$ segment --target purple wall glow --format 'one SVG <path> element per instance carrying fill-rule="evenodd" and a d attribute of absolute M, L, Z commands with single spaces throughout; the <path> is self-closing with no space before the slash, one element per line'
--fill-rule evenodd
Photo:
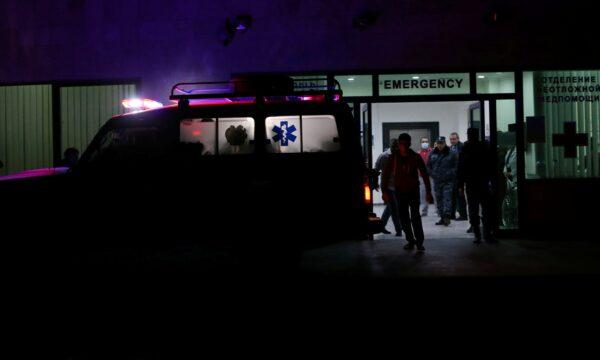
<path fill-rule="evenodd" d="M 288 72 L 334 70 L 535 66 L 568 66 L 599 64 L 599 57 L 584 48 L 595 42 L 596 24 L 588 5 L 562 1 L 420 0 L 397 1 L 371 0 L 324 1 L 310 0 L 275 1 L 271 0 L 242 1 L 238 0 L 203 1 L 185 0 L 45 0 L 1 0 L 0 5 L 0 42 L 3 46 L 0 58 L 0 82 L 17 82 L 59 80 L 94 80 L 142 77 L 143 95 L 164 100 L 171 85 L 176 81 L 225 79 L 233 72 Z M 248 13 L 254 18 L 253 26 L 246 34 L 238 35 L 229 46 L 222 45 L 225 19 Z M 373 27 L 360 31 L 352 26 L 353 19 L 364 10 L 378 11 L 381 15 Z M 494 3 L 504 4 L 499 9 L 507 9 L 507 21 L 492 25 L 484 21 L 485 14 L 494 7 Z"/>

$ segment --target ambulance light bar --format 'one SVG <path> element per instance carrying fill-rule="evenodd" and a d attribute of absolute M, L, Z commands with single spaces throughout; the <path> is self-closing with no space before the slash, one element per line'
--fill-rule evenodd
<path fill-rule="evenodd" d="M 296 102 L 310 102 L 341 101 L 342 93 L 340 85 L 337 81 L 325 78 L 307 78 L 295 79 L 285 76 L 266 76 L 236 79 L 230 81 L 178 83 L 172 87 L 170 99 L 178 102 L 185 99 L 187 104 L 193 100 L 223 99 L 248 98 L 262 99 L 265 103 Z"/>
<path fill-rule="evenodd" d="M 126 109 L 132 111 L 140 111 L 154 109 L 163 107 L 163 104 L 159 102 L 149 99 L 131 98 L 122 100 L 122 106 Z"/>

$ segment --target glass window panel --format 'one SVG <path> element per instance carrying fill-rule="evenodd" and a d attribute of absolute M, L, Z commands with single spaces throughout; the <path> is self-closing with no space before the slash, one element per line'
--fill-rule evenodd
<path fill-rule="evenodd" d="M 238 118 L 218 118 L 218 154 L 249 154 L 254 152 L 254 147 L 253 143 L 254 137 L 254 119 L 249 117 L 242 117 Z"/>
<path fill-rule="evenodd" d="M 494 94 L 515 93 L 515 80 L 513 72 L 487 72 L 485 73 L 476 73 L 477 85 L 477 92 L 481 94 Z"/>
<path fill-rule="evenodd" d="M 212 155 L 216 154 L 216 119 L 212 118 L 205 118 L 201 119 L 187 119 L 182 121 L 180 127 L 180 143 L 193 144 L 197 146 L 202 155 Z"/>
<path fill-rule="evenodd" d="M 577 71 L 547 71 L 525 72 L 523 79 L 526 147 L 525 160 L 526 178 L 600 178 L 600 156 L 598 150 L 600 143 L 600 70 L 579 70 Z"/>
<path fill-rule="evenodd" d="M 470 109 L 470 127 L 475 127 L 473 128 L 481 129 L 481 108 L 479 103 L 475 103 Z"/>
<path fill-rule="evenodd" d="M 270 145 L 266 147 L 268 152 L 277 153 L 300 153 L 301 151 L 300 116 L 278 116 L 276 117 L 268 117 L 266 120 L 266 126 L 267 136 L 270 141 Z"/>
<path fill-rule="evenodd" d="M 303 152 L 332 152 L 339 151 L 340 147 L 337 127 L 336 122 L 334 117 L 330 115 L 320 115 L 316 116 L 302 116 L 302 130 Z"/>
<path fill-rule="evenodd" d="M 485 119 L 484 124 L 484 138 L 487 142 L 491 140 L 490 119 L 490 101 L 485 100 L 487 101 L 484 101 L 484 115 Z"/>
<path fill-rule="evenodd" d="M 517 164 L 516 117 L 515 108 L 516 104 L 515 100 L 496 100 L 496 107 L 497 129 L 497 150 L 499 169 L 498 176 L 499 180 L 498 185 L 498 191 L 499 211 L 500 220 L 499 225 L 501 229 L 514 229 L 518 228 L 518 191 L 517 174 L 518 168 Z"/>
<path fill-rule="evenodd" d="M 344 97 L 361 96 L 373 96 L 372 85 L 372 75 L 346 75 L 344 76 L 337 76 L 334 78 L 338 81 L 343 92 Z"/>

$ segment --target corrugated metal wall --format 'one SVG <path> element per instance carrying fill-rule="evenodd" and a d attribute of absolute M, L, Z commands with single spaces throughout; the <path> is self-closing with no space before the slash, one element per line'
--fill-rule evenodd
<path fill-rule="evenodd" d="M 77 148 L 82 154 L 101 126 L 113 116 L 122 113 L 121 100 L 127 98 L 134 97 L 136 92 L 136 86 L 132 84 L 124 85 L 61 87 L 60 92 L 61 102 L 61 154 L 66 148 L 73 147 Z"/>
<path fill-rule="evenodd" d="M 0 86 L 0 160 L 6 165 L 0 171 L 0 176 L 25 170 L 53 166 L 54 160 L 53 113 L 53 86 L 59 86 L 51 84 L 33 85 Z M 83 152 L 98 130 L 112 116 L 122 113 L 121 100 L 135 96 L 136 84 L 85 86 L 60 86 L 59 93 L 60 99 L 61 155 L 67 147 L 74 147 Z"/>
<path fill-rule="evenodd" d="M 22 86 L 0 86 L 0 160 L 6 165 L 0 171 L 2 175 L 30 169 L 52 166 L 53 145 L 52 132 L 52 85 L 24 85 Z"/>

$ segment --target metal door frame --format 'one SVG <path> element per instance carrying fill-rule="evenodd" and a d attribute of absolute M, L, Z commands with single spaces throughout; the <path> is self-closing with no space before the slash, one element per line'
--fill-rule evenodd
<path fill-rule="evenodd" d="M 368 156 L 366 161 L 370 169 L 373 165 L 373 142 L 372 105 L 382 103 L 420 103 L 443 102 L 462 102 L 471 101 L 480 103 L 481 111 L 481 138 L 485 139 L 486 116 L 485 101 L 489 101 L 489 111 L 490 145 L 495 151 L 497 147 L 497 133 L 496 100 L 515 100 L 515 112 L 517 159 L 517 180 L 519 192 L 518 197 L 519 201 L 518 212 L 519 228 L 514 230 L 506 229 L 498 230 L 498 216 L 496 216 L 497 230 L 503 235 L 507 236 L 518 235 L 522 230 L 524 222 L 525 209 L 523 189 L 525 166 L 523 136 L 523 72 L 511 71 L 515 76 L 515 93 L 501 94 L 477 94 L 476 77 L 476 72 L 470 72 L 470 94 L 462 95 L 433 95 L 401 96 L 378 96 L 379 75 L 373 75 L 373 97 L 351 97 L 345 98 L 345 102 L 353 102 L 354 106 L 366 103 L 369 110 L 367 132 L 362 136 L 367 136 L 369 140 Z M 494 178 L 494 185 L 497 189 L 498 179 Z M 497 166 L 497 155 L 492 160 Z M 497 204 L 495 198 L 493 204 Z"/>

